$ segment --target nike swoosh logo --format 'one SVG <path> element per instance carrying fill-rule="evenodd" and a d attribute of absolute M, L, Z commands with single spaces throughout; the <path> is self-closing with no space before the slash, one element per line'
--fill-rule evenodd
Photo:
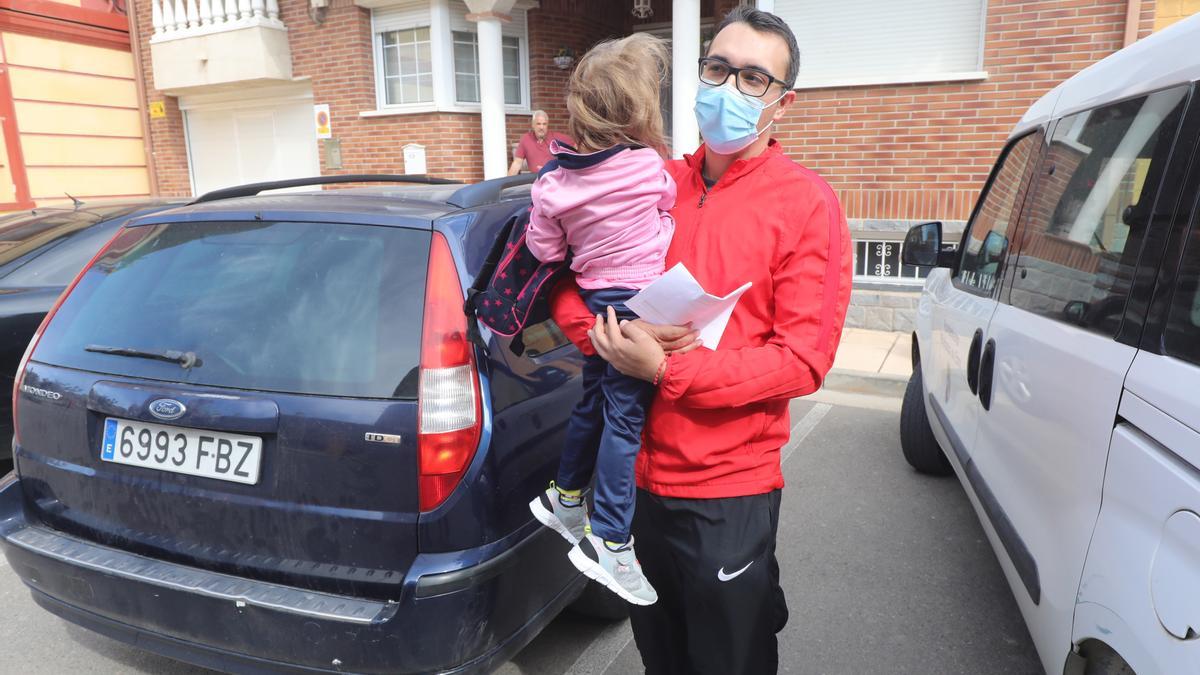
<path fill-rule="evenodd" d="M 731 580 L 742 574 L 744 572 L 755 562 L 753 560 L 744 567 L 737 571 L 728 574 L 724 572 L 723 566 L 718 572 L 717 577 L 719 581 L 724 582 Z"/>

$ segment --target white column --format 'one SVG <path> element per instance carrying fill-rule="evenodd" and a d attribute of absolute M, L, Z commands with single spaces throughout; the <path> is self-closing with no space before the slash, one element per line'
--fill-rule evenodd
<path fill-rule="evenodd" d="M 434 78 L 434 93 L 437 109 L 445 109 L 456 104 L 452 32 L 450 24 L 450 15 L 449 0 L 431 0 L 430 7 L 431 14 L 430 29 L 434 37 L 432 41 L 432 54 Z"/>
<path fill-rule="evenodd" d="M 674 157 L 681 158 L 684 154 L 693 152 L 699 146 L 699 133 L 694 111 L 695 98 L 698 88 L 698 61 L 700 54 L 701 13 L 699 0 L 673 0 L 672 13 L 672 144 Z"/>
<path fill-rule="evenodd" d="M 501 20 L 497 15 L 484 15 L 473 17 L 477 24 L 479 59 L 479 74 L 484 171 L 484 179 L 491 179 L 505 176 L 507 172 L 507 150 L 503 77 L 503 60 Z"/>

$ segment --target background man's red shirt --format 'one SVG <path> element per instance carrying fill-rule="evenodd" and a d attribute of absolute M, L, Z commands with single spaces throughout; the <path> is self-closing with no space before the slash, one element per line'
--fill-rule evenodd
<path fill-rule="evenodd" d="M 539 141 L 533 132 L 529 131 L 522 136 L 514 153 L 515 157 L 525 159 L 529 172 L 538 173 L 553 157 L 549 149 L 550 142 L 557 139 L 560 143 L 573 144 L 572 139 L 562 134 L 554 132 L 548 132 L 545 140 Z"/>
<path fill-rule="evenodd" d="M 701 176 L 705 149 L 667 165 L 679 188 L 672 212 L 677 227 L 667 255 L 667 267 L 683 262 L 708 292 L 723 296 L 750 280 L 754 285 L 741 297 L 716 352 L 704 347 L 672 358 L 668 373 L 651 407 L 637 463 L 637 486 L 664 497 L 719 498 L 761 494 L 784 486 L 779 454 L 790 435 L 788 400 L 817 391 L 834 360 L 851 294 L 852 250 L 848 226 L 837 198 L 828 184 L 815 173 L 786 158 L 773 140 L 761 156 L 735 161 L 711 189 L 706 189 Z M 556 322 L 582 350 L 594 354 L 585 332 L 594 322 L 570 279 L 556 287 L 551 299 Z"/>

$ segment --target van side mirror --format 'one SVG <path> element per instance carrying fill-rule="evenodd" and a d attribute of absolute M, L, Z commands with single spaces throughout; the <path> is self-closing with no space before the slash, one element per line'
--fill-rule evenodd
<path fill-rule="evenodd" d="M 1009 242 L 1007 238 L 998 232 L 994 231 L 989 231 L 985 237 L 979 254 L 981 266 L 989 264 L 1002 262 L 1006 256 Z"/>
<path fill-rule="evenodd" d="M 908 231 L 903 244 L 902 261 L 905 265 L 921 267 L 953 266 L 955 253 L 942 251 L 942 223 L 937 221 L 916 225 Z"/>
<path fill-rule="evenodd" d="M 1091 309 L 1089 303 L 1083 301 L 1075 300 L 1067 303 L 1064 308 L 1063 312 L 1064 318 L 1072 324 L 1082 326 L 1086 325 L 1087 319 Z"/>

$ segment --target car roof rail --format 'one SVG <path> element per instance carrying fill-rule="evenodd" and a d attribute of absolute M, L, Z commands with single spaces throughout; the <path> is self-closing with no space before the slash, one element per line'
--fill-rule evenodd
<path fill-rule="evenodd" d="M 512 176 L 508 176 L 484 181 L 466 186 L 458 190 L 445 201 L 449 204 L 461 208 L 468 208 L 496 202 L 498 201 L 503 190 L 514 187 L 533 183 L 538 175 L 531 172 Z"/>
<path fill-rule="evenodd" d="M 280 180 L 248 184 L 210 191 L 193 200 L 190 204 L 196 204 L 240 197 L 253 196 L 268 190 L 319 185 L 374 182 L 415 183 L 433 185 L 458 184 L 460 181 L 422 175 L 360 174 L 350 174 L 348 175 L 332 175 Z"/>

